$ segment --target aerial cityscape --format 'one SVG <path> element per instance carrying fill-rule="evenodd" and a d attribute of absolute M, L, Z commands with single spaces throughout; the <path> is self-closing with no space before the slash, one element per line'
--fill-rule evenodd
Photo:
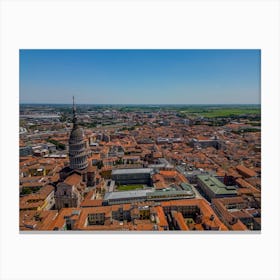
<path fill-rule="evenodd" d="M 20 170 L 19 179 L 19 231 L 189 231 L 261 231 L 261 116 L 260 93 L 260 50 L 21 50 L 20 54 L 19 159 Z"/>

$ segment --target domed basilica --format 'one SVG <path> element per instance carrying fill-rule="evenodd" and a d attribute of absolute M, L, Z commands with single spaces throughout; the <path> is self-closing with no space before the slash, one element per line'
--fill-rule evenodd
<path fill-rule="evenodd" d="M 90 152 L 88 142 L 85 138 L 83 129 L 78 124 L 75 102 L 73 96 L 73 120 L 72 118 L 73 126 L 70 134 L 69 141 L 69 159 L 70 163 L 69 166 L 64 167 L 60 172 L 60 178 L 59 182 L 56 187 L 55 198 L 56 209 L 71 207 L 78 207 L 86 191 L 86 187 L 94 187 L 96 183 L 95 179 L 96 173 L 96 168 L 89 161 Z"/>

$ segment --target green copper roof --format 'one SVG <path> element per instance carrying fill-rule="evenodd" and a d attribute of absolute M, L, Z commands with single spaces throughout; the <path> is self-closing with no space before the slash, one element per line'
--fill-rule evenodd
<path fill-rule="evenodd" d="M 237 194 L 237 191 L 235 187 L 233 186 L 227 186 L 225 185 L 220 181 L 216 178 L 212 176 L 206 175 L 199 175 L 196 177 L 208 187 L 211 191 L 217 195 L 224 195 Z"/>

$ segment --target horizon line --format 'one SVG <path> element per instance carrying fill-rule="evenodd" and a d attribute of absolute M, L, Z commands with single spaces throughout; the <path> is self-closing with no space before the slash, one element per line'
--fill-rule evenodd
<path fill-rule="evenodd" d="M 182 104 L 174 103 L 161 103 L 163 104 L 157 103 L 120 103 L 116 104 L 112 103 L 76 103 L 76 105 L 121 105 L 126 105 L 135 106 L 139 105 L 152 106 L 171 105 L 181 106 L 192 105 L 261 105 L 261 103 L 186 103 Z M 19 105 L 72 105 L 72 103 L 51 103 L 41 102 L 43 103 L 21 102 L 23 103 L 19 103 Z"/>

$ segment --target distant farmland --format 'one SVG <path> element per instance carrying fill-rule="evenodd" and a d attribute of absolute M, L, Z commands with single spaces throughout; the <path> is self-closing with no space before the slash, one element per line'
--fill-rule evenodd
<path fill-rule="evenodd" d="M 180 110 L 180 113 L 185 115 L 196 116 L 202 116 L 207 118 L 228 117 L 234 117 L 242 115 L 260 115 L 261 113 L 261 108 L 256 106 L 250 107 L 245 107 L 241 106 L 239 107 L 225 107 L 221 106 L 217 107 L 212 107 L 205 106 L 201 107 L 189 107 L 182 110 Z"/>

